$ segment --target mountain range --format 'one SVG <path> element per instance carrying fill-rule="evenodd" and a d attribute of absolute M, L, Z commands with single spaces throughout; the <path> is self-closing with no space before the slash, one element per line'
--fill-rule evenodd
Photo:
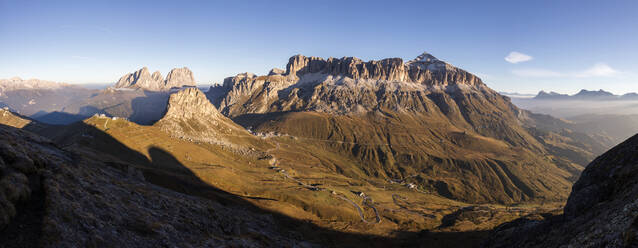
<path fill-rule="evenodd" d="M 171 90 L 187 87 L 196 87 L 195 79 L 192 72 L 186 67 L 172 69 L 164 80 L 158 70 L 151 75 L 145 66 L 139 70 L 122 76 L 113 86 L 105 89 L 90 89 L 74 85 L 33 79 L 27 80 L 16 78 L 0 81 L 0 106 L 5 106 L 16 112 L 42 122 L 52 124 L 68 124 L 85 119 L 95 114 L 103 114 L 125 118 L 141 124 L 151 124 L 163 117 L 163 112 Z"/>
<path fill-rule="evenodd" d="M 149 72 L 147 67 L 143 67 L 143 68 L 135 72 L 127 74 L 120 78 L 114 87 L 117 88 L 124 88 L 141 89 L 155 91 L 165 91 L 174 88 L 180 88 L 186 86 L 195 87 L 196 83 L 192 71 L 185 67 L 172 69 L 167 75 L 165 79 L 162 79 L 162 75 L 159 71 L 155 71 L 152 75 Z"/>
<path fill-rule="evenodd" d="M 623 95 L 616 95 L 610 92 L 605 91 L 601 89 L 597 91 L 590 91 L 583 89 L 574 95 L 562 94 L 554 92 L 553 91 L 548 93 L 544 91 L 540 91 L 533 99 L 546 100 L 638 100 L 638 93 L 627 93 Z"/>
<path fill-rule="evenodd" d="M 600 204 L 614 199 L 611 210 L 629 201 L 633 191 L 622 191 L 637 185 L 625 152 L 631 149 L 631 140 L 593 160 L 616 143 L 603 130 L 587 131 L 571 122 L 518 108 L 506 97 L 489 88 L 478 76 L 424 53 L 406 62 L 399 58 L 365 61 L 354 57 L 326 58 L 292 55 L 284 69 L 272 69 L 268 75 L 238 74 L 204 92 L 196 88 L 193 73 L 186 68 L 172 70 L 164 80 L 159 72 L 150 74 L 146 67 L 122 77 L 113 87 L 102 90 L 84 90 L 82 96 L 68 97 L 65 85 L 16 93 L 14 89 L 1 91 L 12 99 L 37 99 L 40 91 L 59 95 L 65 106 L 47 114 L 58 113 L 60 119 L 73 121 L 66 123 L 45 123 L 37 119 L 46 115 L 29 115 L 33 110 L 7 100 L 7 108 L 0 111 L 1 157 L 0 236 L 53 247 L 114 245 L 123 247 L 152 246 L 419 246 L 425 244 L 442 247 L 475 245 L 486 237 L 488 246 L 506 246 L 516 241 L 507 230 L 540 230 L 546 224 L 517 226 L 525 218 L 537 217 L 536 223 L 554 223 L 547 213 L 559 215 L 565 201 L 565 225 L 578 225 L 594 216 L 583 204 Z M 625 227 L 635 212 L 632 207 L 619 223 Z M 609 177 L 623 181 L 622 187 L 613 186 Z M 16 225 L 37 232 L 16 232 Z M 612 166 L 617 173 L 605 174 Z M 558 239 L 557 244 L 574 242 Z"/>

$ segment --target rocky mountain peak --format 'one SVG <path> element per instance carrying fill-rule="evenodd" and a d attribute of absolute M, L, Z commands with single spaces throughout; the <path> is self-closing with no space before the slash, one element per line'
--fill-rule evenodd
<path fill-rule="evenodd" d="M 371 60 L 367 62 L 355 57 L 330 58 L 326 59 L 318 57 L 307 57 L 303 55 L 296 55 L 290 58 L 286 68 L 286 76 L 301 77 L 307 74 L 319 74 L 348 77 L 356 80 L 361 79 L 405 82 L 409 82 L 430 85 L 464 84 L 471 85 L 477 85 L 481 84 L 480 79 L 473 74 L 457 68 L 445 62 L 440 60 L 428 53 L 423 53 L 413 60 L 404 63 L 401 58 L 389 58 L 378 60 Z"/>
<path fill-rule="evenodd" d="M 186 88 L 170 95 L 167 108 L 167 111 L 164 118 L 177 118 L 179 119 L 200 118 L 219 117 L 220 115 L 214 105 L 212 105 L 203 92 L 196 88 Z"/>
<path fill-rule="evenodd" d="M 187 86 L 195 86 L 196 84 L 193 73 L 189 68 L 185 67 L 181 68 L 175 68 L 170 71 L 167 76 L 165 82 L 165 87 L 167 88 Z"/>
<path fill-rule="evenodd" d="M 426 52 L 425 52 L 421 54 L 414 59 L 408 62 L 421 62 L 432 63 L 441 61 L 432 55 Z"/>
<path fill-rule="evenodd" d="M 591 91 L 584 89 L 583 89 L 576 94 L 573 96 L 582 97 L 599 97 L 614 96 L 614 94 L 610 92 L 605 91 L 601 89 L 597 91 Z"/>
<path fill-rule="evenodd" d="M 543 90 L 542 90 L 533 98 L 536 99 L 550 99 L 565 98 L 570 96 L 566 94 L 561 94 L 553 91 L 547 92 Z"/>
<path fill-rule="evenodd" d="M 409 66 L 417 67 L 423 70 L 434 72 L 441 71 L 455 71 L 459 69 L 443 61 L 438 59 L 432 55 L 426 52 L 424 52 L 418 56 L 414 59 L 407 62 L 406 65 Z"/>
<path fill-rule="evenodd" d="M 30 89 L 58 89 L 64 87 L 69 87 L 74 86 L 69 84 L 43 80 L 35 79 L 23 79 L 19 77 L 13 77 L 9 79 L 0 79 L 0 93 L 5 90 Z"/>
<path fill-rule="evenodd" d="M 271 111 L 309 110 L 345 113 L 355 112 L 360 113 L 377 108 L 384 98 L 390 108 L 417 109 L 407 102 L 422 102 L 414 91 L 426 93 L 430 90 L 441 90 L 462 91 L 474 88 L 486 89 L 480 78 L 464 70 L 457 68 L 442 61 L 429 54 L 425 53 L 410 62 L 406 63 L 400 58 L 393 58 L 365 61 L 355 57 L 329 58 L 312 57 L 297 55 L 290 57 L 284 73 L 275 69 L 266 76 L 257 76 L 247 73 L 240 74 L 225 79 L 221 90 L 208 94 L 223 114 L 234 116 L 241 113 L 261 113 Z M 396 96 L 399 95 L 406 98 L 398 98 L 407 106 L 397 107 Z"/>
<path fill-rule="evenodd" d="M 151 78 L 155 81 L 162 81 L 163 78 L 160 71 L 155 71 L 151 76 Z"/>
<path fill-rule="evenodd" d="M 144 67 L 134 72 L 127 74 L 121 77 L 115 85 L 115 88 L 140 88 L 152 90 L 157 90 L 161 88 L 160 82 L 152 79 L 147 67 Z"/>
<path fill-rule="evenodd" d="M 136 88 L 154 91 L 164 91 L 185 86 L 195 86 L 196 84 L 193 74 L 187 67 L 172 69 L 164 80 L 160 72 L 156 71 L 151 75 L 147 67 L 143 67 L 137 71 L 122 76 L 115 85 L 115 88 Z"/>
<path fill-rule="evenodd" d="M 155 125 L 169 134 L 174 137 L 195 141 L 210 143 L 226 146 L 230 146 L 228 139 L 237 135 L 244 136 L 251 136 L 246 130 L 218 112 L 214 105 L 209 101 L 203 92 L 196 88 L 187 88 L 174 93 L 169 97 L 166 114 Z"/>
<path fill-rule="evenodd" d="M 276 68 L 272 68 L 274 69 L 271 69 L 268 75 L 270 76 L 275 75 L 281 75 L 285 73 L 286 73 L 286 71 L 282 69 Z"/>

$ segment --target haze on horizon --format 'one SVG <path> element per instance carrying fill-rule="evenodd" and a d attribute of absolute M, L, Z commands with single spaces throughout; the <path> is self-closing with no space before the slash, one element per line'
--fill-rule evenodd
<path fill-rule="evenodd" d="M 638 1 L 537 1 L 526 3 L 503 1 L 482 2 L 464 1 L 447 2 L 437 1 L 412 1 L 391 5 L 386 1 L 336 1 L 306 2 L 283 1 L 273 2 L 246 1 L 238 2 L 206 1 L 171 2 L 167 1 L 68 1 L 62 2 L 0 0 L 0 36 L 4 38 L 0 42 L 0 78 L 22 77 L 76 83 L 113 83 L 124 74 L 146 66 L 151 70 L 159 70 L 165 75 L 171 68 L 186 66 L 192 69 L 199 84 L 208 84 L 245 71 L 262 74 L 275 67 L 283 68 L 293 54 L 324 57 L 354 56 L 367 61 L 398 56 L 408 61 L 426 50 L 440 59 L 478 75 L 493 89 L 506 92 L 535 93 L 541 90 L 572 94 L 583 88 L 593 90 L 602 89 L 618 94 L 638 91 L 636 80 L 638 33 L 632 32 L 638 20 Z"/>

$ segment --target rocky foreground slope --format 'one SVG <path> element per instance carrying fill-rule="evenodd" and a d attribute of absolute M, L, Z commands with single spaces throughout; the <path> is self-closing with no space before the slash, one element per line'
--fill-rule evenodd
<path fill-rule="evenodd" d="M 485 246 L 490 247 L 638 247 L 638 135 L 629 139 L 595 159 L 583 172 L 580 178 L 574 185 L 562 215 L 552 217 L 544 221 L 538 221 L 523 219 L 503 225 L 497 229 Z"/>
<path fill-rule="evenodd" d="M 27 131 L 5 125 L 0 126 L 0 247 L 157 247 L 161 246 L 196 247 L 271 247 L 275 246 L 298 247 L 309 246 L 307 242 L 299 241 L 299 236 L 293 231 L 285 229 L 271 215 L 258 213 L 248 210 L 246 206 L 228 204 L 179 193 L 149 183 L 138 165 L 111 159 L 97 152 L 78 147 L 63 150 L 49 140 Z"/>

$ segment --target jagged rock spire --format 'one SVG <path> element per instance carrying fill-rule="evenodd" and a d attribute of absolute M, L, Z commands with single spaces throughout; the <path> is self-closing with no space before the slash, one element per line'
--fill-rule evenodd
<path fill-rule="evenodd" d="M 156 71 L 151 75 L 147 67 L 144 67 L 139 70 L 122 76 L 115 85 L 115 88 L 137 88 L 154 91 L 162 91 L 169 90 L 172 88 L 178 88 L 186 86 L 197 86 L 192 72 L 186 67 L 172 69 L 164 80 L 160 72 Z"/>

